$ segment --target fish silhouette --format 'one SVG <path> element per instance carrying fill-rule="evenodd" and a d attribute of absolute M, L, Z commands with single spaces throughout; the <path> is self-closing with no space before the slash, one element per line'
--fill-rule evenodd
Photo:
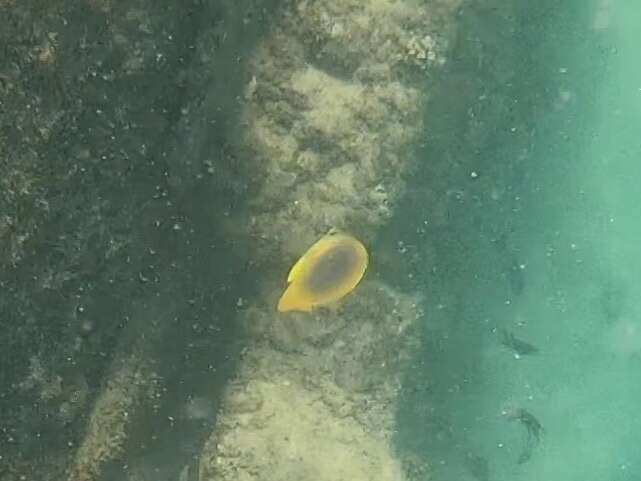
<path fill-rule="evenodd" d="M 538 353 L 539 349 L 534 345 L 516 337 L 513 333 L 505 329 L 500 329 L 500 341 L 502 345 L 512 350 L 517 357 L 528 355 L 533 355 Z"/>

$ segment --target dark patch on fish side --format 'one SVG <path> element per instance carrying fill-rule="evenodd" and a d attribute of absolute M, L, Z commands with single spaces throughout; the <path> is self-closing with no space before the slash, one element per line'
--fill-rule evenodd
<path fill-rule="evenodd" d="M 306 287 L 312 293 L 317 294 L 321 294 L 330 290 L 336 286 L 341 284 L 358 265 L 358 254 L 352 245 L 338 245 L 333 247 L 323 254 L 316 264 L 312 269 L 313 273 L 306 281 Z"/>
<path fill-rule="evenodd" d="M 505 329 L 501 329 L 499 334 L 501 344 L 514 352 L 517 356 L 533 355 L 537 354 L 539 350 L 536 346 L 517 337 L 512 333 Z"/>

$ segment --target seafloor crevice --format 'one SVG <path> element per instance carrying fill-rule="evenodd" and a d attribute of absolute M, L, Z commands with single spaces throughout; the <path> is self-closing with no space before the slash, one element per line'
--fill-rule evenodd
<path fill-rule="evenodd" d="M 420 313 L 420 299 L 367 278 L 358 291 L 335 309 L 319 310 L 309 315 L 275 313 L 276 301 L 289 261 L 331 228 L 352 232 L 367 241 L 388 220 L 403 189 L 403 173 L 410 167 L 427 105 L 430 76 L 444 63 L 454 30 L 454 17 L 459 1 L 426 2 L 372 0 L 365 2 L 331 0 L 293 2 L 283 17 L 260 44 L 250 61 L 251 80 L 246 88 L 243 113 L 244 139 L 256 178 L 261 179 L 249 201 L 249 223 L 229 226 L 252 238 L 252 260 L 263 275 L 260 294 L 243 312 L 243 320 L 251 337 L 235 378 L 226 391 L 217 423 L 200 459 L 201 480 L 316 479 L 399 480 L 408 478 L 390 445 L 401 369 L 414 342 L 413 327 Z"/>

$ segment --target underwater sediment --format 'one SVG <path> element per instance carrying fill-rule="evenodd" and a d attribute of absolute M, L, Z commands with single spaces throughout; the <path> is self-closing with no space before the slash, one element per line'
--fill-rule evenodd
<path fill-rule="evenodd" d="M 401 461 L 392 453 L 391 436 L 402 367 L 416 340 L 412 328 L 421 311 L 420 298 L 366 278 L 355 294 L 348 296 L 338 307 L 301 314 L 275 312 L 289 260 L 296 258 L 331 228 L 352 233 L 368 243 L 391 215 L 404 187 L 403 174 L 411 164 L 428 98 L 429 76 L 444 64 L 454 33 L 454 17 L 459 1 L 323 1 L 294 1 L 261 42 L 250 60 L 251 80 L 247 86 L 241 120 L 246 148 L 250 149 L 254 175 L 262 181 L 249 201 L 250 221 L 247 226 L 231 226 L 253 240 L 252 259 L 259 272 L 269 272 L 260 281 L 261 294 L 240 313 L 252 341 L 240 361 L 236 377 L 226 390 L 214 431 L 205 446 L 200 461 L 200 480 L 316 479 L 407 480 Z"/>

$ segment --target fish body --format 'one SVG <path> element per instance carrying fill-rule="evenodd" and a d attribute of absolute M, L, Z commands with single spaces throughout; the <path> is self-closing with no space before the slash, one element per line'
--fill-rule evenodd
<path fill-rule="evenodd" d="M 280 299 L 277 307 L 280 312 L 294 311 L 311 312 L 315 307 L 327 305 L 340 299 L 349 293 L 358 285 L 364 274 L 368 264 L 368 252 L 362 243 L 349 235 L 338 233 L 333 233 L 325 236 L 315 243 L 293 266 L 290 270 L 287 278 L 288 286 Z"/>
<path fill-rule="evenodd" d="M 531 458 L 533 450 L 540 442 L 543 429 L 542 425 L 535 416 L 524 408 L 519 408 L 507 414 L 507 419 L 511 421 L 517 421 L 526 429 L 526 442 L 523 450 L 517 459 L 518 464 L 522 464 L 526 462 Z"/>
<path fill-rule="evenodd" d="M 534 345 L 516 337 L 514 334 L 509 331 L 502 329 L 500 332 L 501 344 L 514 352 L 515 356 L 519 357 L 527 355 L 533 355 L 538 353 L 539 349 Z"/>
<path fill-rule="evenodd" d="M 525 278 L 524 271 L 525 265 L 515 261 L 508 267 L 507 272 L 507 277 L 511 291 L 515 295 L 521 295 L 525 289 Z"/>

